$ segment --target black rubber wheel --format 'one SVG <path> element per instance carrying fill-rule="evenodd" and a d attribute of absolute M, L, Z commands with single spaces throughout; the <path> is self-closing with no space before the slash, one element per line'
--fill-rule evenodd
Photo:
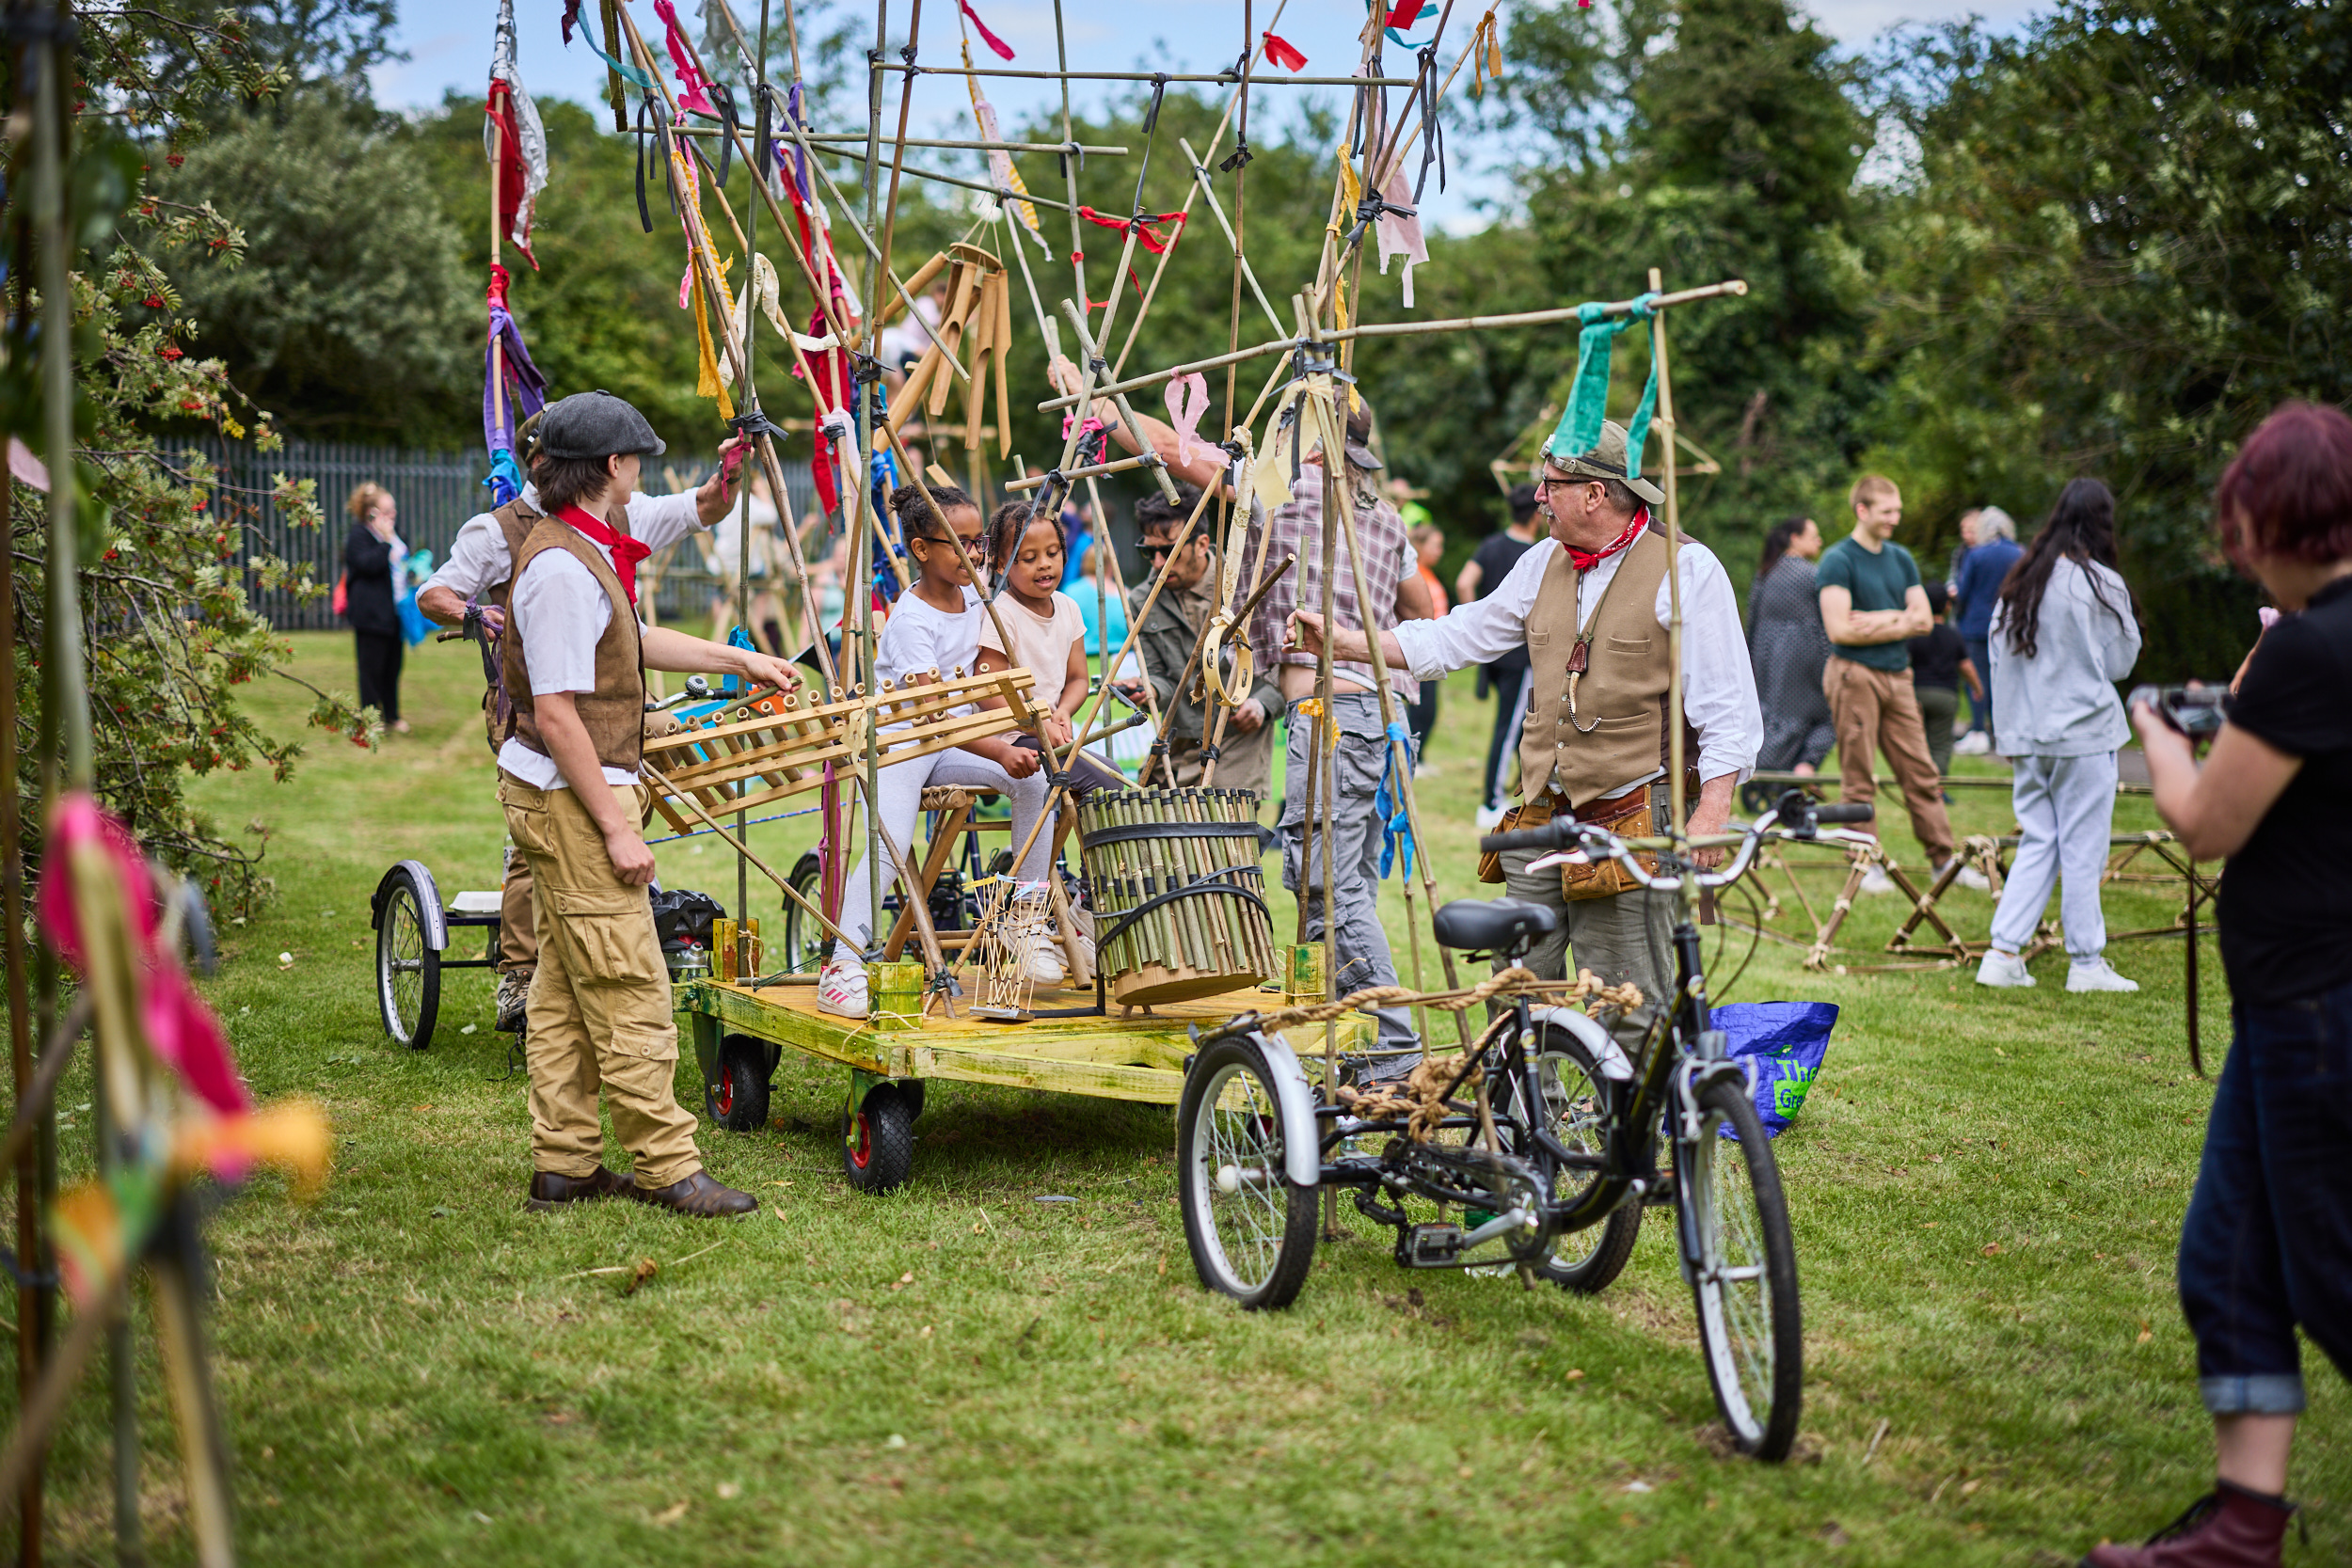
<path fill-rule="evenodd" d="M 1179 1109 L 1177 1161 L 1183 1214 L 1189 1250 L 1201 1283 L 1254 1309 L 1285 1307 L 1295 1298 L 1310 1270 L 1316 1235 L 1316 1187 L 1293 1184 L 1285 1171 L 1285 1135 L 1279 1101 L 1263 1053 L 1250 1038 L 1230 1037 L 1213 1042 L 1190 1063 Z"/>
<path fill-rule="evenodd" d="M 1598 1157 L 1606 1152 L 1605 1089 L 1591 1052 L 1578 1037 L 1562 1027 L 1542 1029 L 1534 1059 L 1542 1101 L 1525 1117 L 1530 1124 L 1545 1129 L 1564 1148 Z M 1555 1237 L 1550 1253 L 1535 1272 L 1565 1290 L 1590 1294 L 1602 1291 L 1618 1276 L 1631 1256 L 1643 1220 L 1640 1201 L 1628 1199 L 1598 1225 Z M 1573 1168 L 1557 1173 L 1551 1196 L 1556 1205 L 1570 1203 L 1598 1179 L 1597 1172 Z"/>
<path fill-rule="evenodd" d="M 720 1069 L 717 1081 L 706 1084 L 706 1116 L 715 1123 L 734 1132 L 753 1132 L 765 1128 L 770 1118 L 771 1087 L 768 1047 L 762 1042 L 748 1036 L 731 1035 L 723 1037 L 720 1052 Z"/>
<path fill-rule="evenodd" d="M 862 1105 L 845 1117 L 843 1146 L 844 1170 L 853 1187 L 871 1193 L 885 1193 L 903 1183 L 911 1173 L 914 1150 L 913 1119 L 906 1098 L 895 1085 L 883 1084 L 868 1091 Z"/>
<path fill-rule="evenodd" d="M 1743 1084 L 1717 1082 L 1700 1095 L 1701 1135 L 1693 1144 L 1677 1140 L 1675 1159 L 1681 1223 L 1698 1249 L 1695 1260 L 1686 1253 L 1685 1269 L 1693 1289 L 1702 1353 L 1725 1426 L 1739 1449 L 1765 1462 L 1785 1459 L 1797 1433 L 1802 1402 L 1803 1363 L 1801 1314 L 1794 1246 L 1772 1148 Z M 1720 1135 L 1727 1125 L 1737 1140 Z"/>
<path fill-rule="evenodd" d="M 818 920 L 799 902 L 789 897 L 783 899 L 785 941 L 781 955 L 783 973 L 816 973 L 822 968 L 830 945 Z M 818 854 L 809 851 L 800 858 L 789 879 L 791 887 L 813 905 L 821 905 L 821 867 Z"/>
<path fill-rule="evenodd" d="M 440 982 L 440 955 L 426 941 L 425 900 L 414 875 L 404 869 L 386 898 L 376 930 L 376 988 L 382 1020 L 388 1035 L 397 1043 L 418 1051 L 428 1049 L 437 1019 Z"/>

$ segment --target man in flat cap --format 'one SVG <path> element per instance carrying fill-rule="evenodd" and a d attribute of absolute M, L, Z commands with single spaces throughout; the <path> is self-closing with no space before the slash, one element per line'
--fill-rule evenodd
<path fill-rule="evenodd" d="M 1630 837 L 1661 832 L 1670 822 L 1667 626 L 1671 613 L 1667 539 L 1648 510 L 1663 494 L 1629 468 L 1625 429 L 1606 420 L 1592 450 L 1570 453 L 1547 443 L 1536 482 L 1538 514 L 1549 530 L 1490 593 L 1438 620 L 1403 622 L 1382 635 L 1388 661 L 1425 680 L 1523 648 L 1530 659 L 1531 696 L 1520 742 L 1522 803 L 1503 818 L 1499 831 L 1535 826 L 1565 814 Z M 1724 830 L 1738 782 L 1752 768 L 1763 729 L 1734 592 L 1721 562 L 1703 546 L 1685 539 L 1679 552 L 1686 760 L 1691 763 L 1689 832 L 1700 836 Z M 1630 1050 L 1670 991 L 1672 900 L 1631 884 L 1614 863 L 1527 870 L 1532 852 L 1500 857 L 1510 895 L 1565 911 L 1564 927 L 1525 960 L 1542 977 L 1565 977 L 1566 951 L 1607 982 L 1637 984 L 1645 1005 L 1616 1026 Z M 1363 632 L 1343 628 L 1328 633 L 1335 660 L 1367 657 Z M 1316 649 L 1326 634 L 1317 614 L 1295 615 L 1306 648 Z"/>
<path fill-rule="evenodd" d="M 540 956 L 529 994 L 527 1043 L 534 1169 L 527 1206 L 537 1211 L 615 1194 L 693 1216 L 749 1213 L 756 1200 L 707 1176 L 693 1140 L 695 1118 L 678 1105 L 673 1089 L 678 1051 L 669 982 L 647 895 L 656 860 L 640 833 L 650 794 L 640 777 L 646 669 L 737 675 L 755 684 L 792 685 L 790 668 L 771 657 L 644 625 L 637 613 L 635 570 L 649 549 L 627 531 L 626 501 L 634 492 L 642 457 L 665 451 L 644 418 L 625 401 L 601 391 L 564 398 L 545 412 L 533 468 L 540 516 L 515 549 L 501 673 L 510 710 L 499 750 L 500 795 L 514 843 L 530 866 Z M 599 1088 L 634 1168 L 618 1176 L 601 1164 Z"/>
<path fill-rule="evenodd" d="M 495 641 L 504 627 L 517 551 L 544 514 L 537 484 L 527 482 L 516 499 L 469 519 L 453 538 L 448 559 L 418 593 L 419 609 L 441 625 L 458 626 L 473 614 L 483 626 L 485 654 L 485 721 L 488 746 L 495 756 L 505 738 L 506 715 Z M 628 496 L 622 531 L 654 553 L 727 516 L 732 503 L 730 489 L 743 449 L 742 437 L 731 437 L 720 446 L 721 466 L 698 490 L 667 497 Z M 509 845 L 505 862 L 501 901 L 496 1028 L 510 1033 L 521 1030 L 527 995 L 538 955 L 528 862 Z M 520 434 L 525 471 L 536 471 L 544 413 L 525 421 Z"/>

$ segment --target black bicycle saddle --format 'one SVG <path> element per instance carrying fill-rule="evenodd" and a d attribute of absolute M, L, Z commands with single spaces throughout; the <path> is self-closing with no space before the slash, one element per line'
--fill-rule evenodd
<path fill-rule="evenodd" d="M 1488 901 L 1464 899 L 1448 902 L 1436 912 L 1433 924 L 1436 940 L 1445 947 L 1460 950 L 1488 950 L 1504 953 L 1521 952 L 1558 930 L 1563 917 L 1559 911 L 1519 899 L 1506 897 Z"/>

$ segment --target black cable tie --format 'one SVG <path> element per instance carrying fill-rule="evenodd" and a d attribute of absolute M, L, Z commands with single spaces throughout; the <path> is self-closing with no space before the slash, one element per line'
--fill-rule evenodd
<path fill-rule="evenodd" d="M 770 420 L 755 401 L 727 421 L 739 436 L 754 438 L 763 436 L 778 438 L 786 438 L 788 433 Z"/>
<path fill-rule="evenodd" d="M 1237 138 L 1236 150 L 1217 165 L 1220 172 L 1232 172 L 1250 162 L 1254 156 L 1245 138 Z"/>
<path fill-rule="evenodd" d="M 910 81 L 923 72 L 922 69 L 915 63 L 917 56 L 917 48 L 912 41 L 898 52 L 906 68 L 906 74 Z"/>
<path fill-rule="evenodd" d="M 1066 791 L 1070 790 L 1075 782 L 1073 775 L 1068 768 L 1048 773 L 1047 780 L 1049 787 L 1059 787 Z"/>
<path fill-rule="evenodd" d="M 1167 740 L 1163 737 L 1155 737 L 1150 748 L 1150 753 L 1153 758 L 1164 757 L 1168 754 L 1168 747 Z"/>
<path fill-rule="evenodd" d="M 1237 56 L 1235 63 L 1220 73 L 1220 80 L 1232 83 L 1237 83 L 1244 79 L 1247 72 L 1252 50 L 1246 47 Z"/>
<path fill-rule="evenodd" d="M 1200 750 L 1200 756 L 1203 762 L 1213 762 L 1218 760 L 1220 754 L 1218 747 L 1213 745 L 1204 745 Z"/>
<path fill-rule="evenodd" d="M 641 102 L 636 136 L 635 193 L 643 231 L 650 235 L 653 231 L 646 194 L 645 166 L 645 136 L 651 104 L 649 100 Z"/>
<path fill-rule="evenodd" d="M 724 83 L 713 82 L 708 85 L 710 96 L 719 108 L 722 131 L 717 173 L 718 183 L 723 188 L 727 182 L 736 132 L 739 121 L 731 89 Z"/>

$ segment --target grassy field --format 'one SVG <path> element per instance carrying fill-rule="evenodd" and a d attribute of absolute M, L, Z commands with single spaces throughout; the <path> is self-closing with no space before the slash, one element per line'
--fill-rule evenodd
<path fill-rule="evenodd" d="M 2053 957 L 2036 991 L 1986 992 L 1962 974 L 1804 974 L 1793 949 L 1766 943 L 1731 999 L 1820 998 L 1845 1009 L 1813 1099 L 1777 1146 L 1798 1236 L 1807 1331 L 1806 1462 L 1771 1468 L 1715 1457 L 1702 1439 L 1714 1415 L 1666 1225 L 1648 1226 L 1626 1276 L 1597 1300 L 1451 1273 L 1406 1277 L 1368 1222 L 1326 1249 L 1293 1310 L 1245 1316 L 1199 1289 L 1182 1241 L 1165 1110 L 944 1084 L 930 1093 L 912 1185 L 880 1200 L 847 1189 L 834 1132 L 844 1075 L 787 1057 L 767 1132 L 702 1135 L 712 1173 L 762 1197 L 753 1220 L 702 1225 L 620 1204 L 527 1216 L 527 1115 L 479 974 L 450 975 L 433 1050 L 392 1049 L 372 1000 L 367 895 L 394 859 L 423 859 L 450 892 L 495 885 L 502 832 L 478 722 L 471 651 L 429 644 L 412 654 L 405 694 L 416 731 L 375 753 L 322 736 L 294 782 L 206 780 L 199 793 L 225 824 L 266 823 L 277 903 L 228 941 L 211 993 L 260 1095 L 317 1095 L 334 1117 L 339 1165 L 323 1202 L 302 1209 L 262 1179 L 212 1220 L 220 1296 L 212 1322 L 248 1560 L 258 1562 L 1322 1563 L 2050 1563 L 2155 1527 L 2207 1483 L 2210 1449 L 2170 1267 L 2211 1092 L 2186 1068 L 2177 941 L 2115 948 L 2139 995 L 2069 997 Z M 1470 816 L 1488 714 L 1464 676 L 1450 690 L 1422 794 L 1442 893 L 1479 896 Z M 59 1561 L 111 1561 L 103 1378 L 72 1405 L 53 1465 Z M 2344 1385 L 2319 1370 L 2295 1491 L 2314 1505 L 2293 1563 L 2352 1557 Z M 167 1409 L 149 1368 L 146 1520 L 158 1561 L 188 1555 Z M 668 845 L 664 880 L 734 897 L 731 858 Z M 348 639 L 297 637 L 302 673 L 348 687 Z M 85 1073 L 62 1090 L 68 1173 L 87 1165 Z M 2151 893 L 2112 893 L 2115 928 L 2161 925 L 2172 910 Z M 2005 793 L 1964 795 L 1963 831 L 2006 829 Z M 633 1295 L 590 1270 L 644 1258 L 669 1265 Z M 1897 914 L 1881 899 L 1856 911 L 1851 946 L 1883 943 Z M 2226 1037 L 2226 1001 L 2207 988 L 2208 1060 Z M 260 700 L 289 724 L 304 697 L 284 684 Z M 759 829 L 778 864 L 812 835 Z M 1981 934 L 1987 900 L 1958 894 L 1964 931 Z M 2153 826 L 2144 801 L 2126 801 L 2119 827 Z M 690 1051 L 678 1093 L 702 1102 Z"/>

